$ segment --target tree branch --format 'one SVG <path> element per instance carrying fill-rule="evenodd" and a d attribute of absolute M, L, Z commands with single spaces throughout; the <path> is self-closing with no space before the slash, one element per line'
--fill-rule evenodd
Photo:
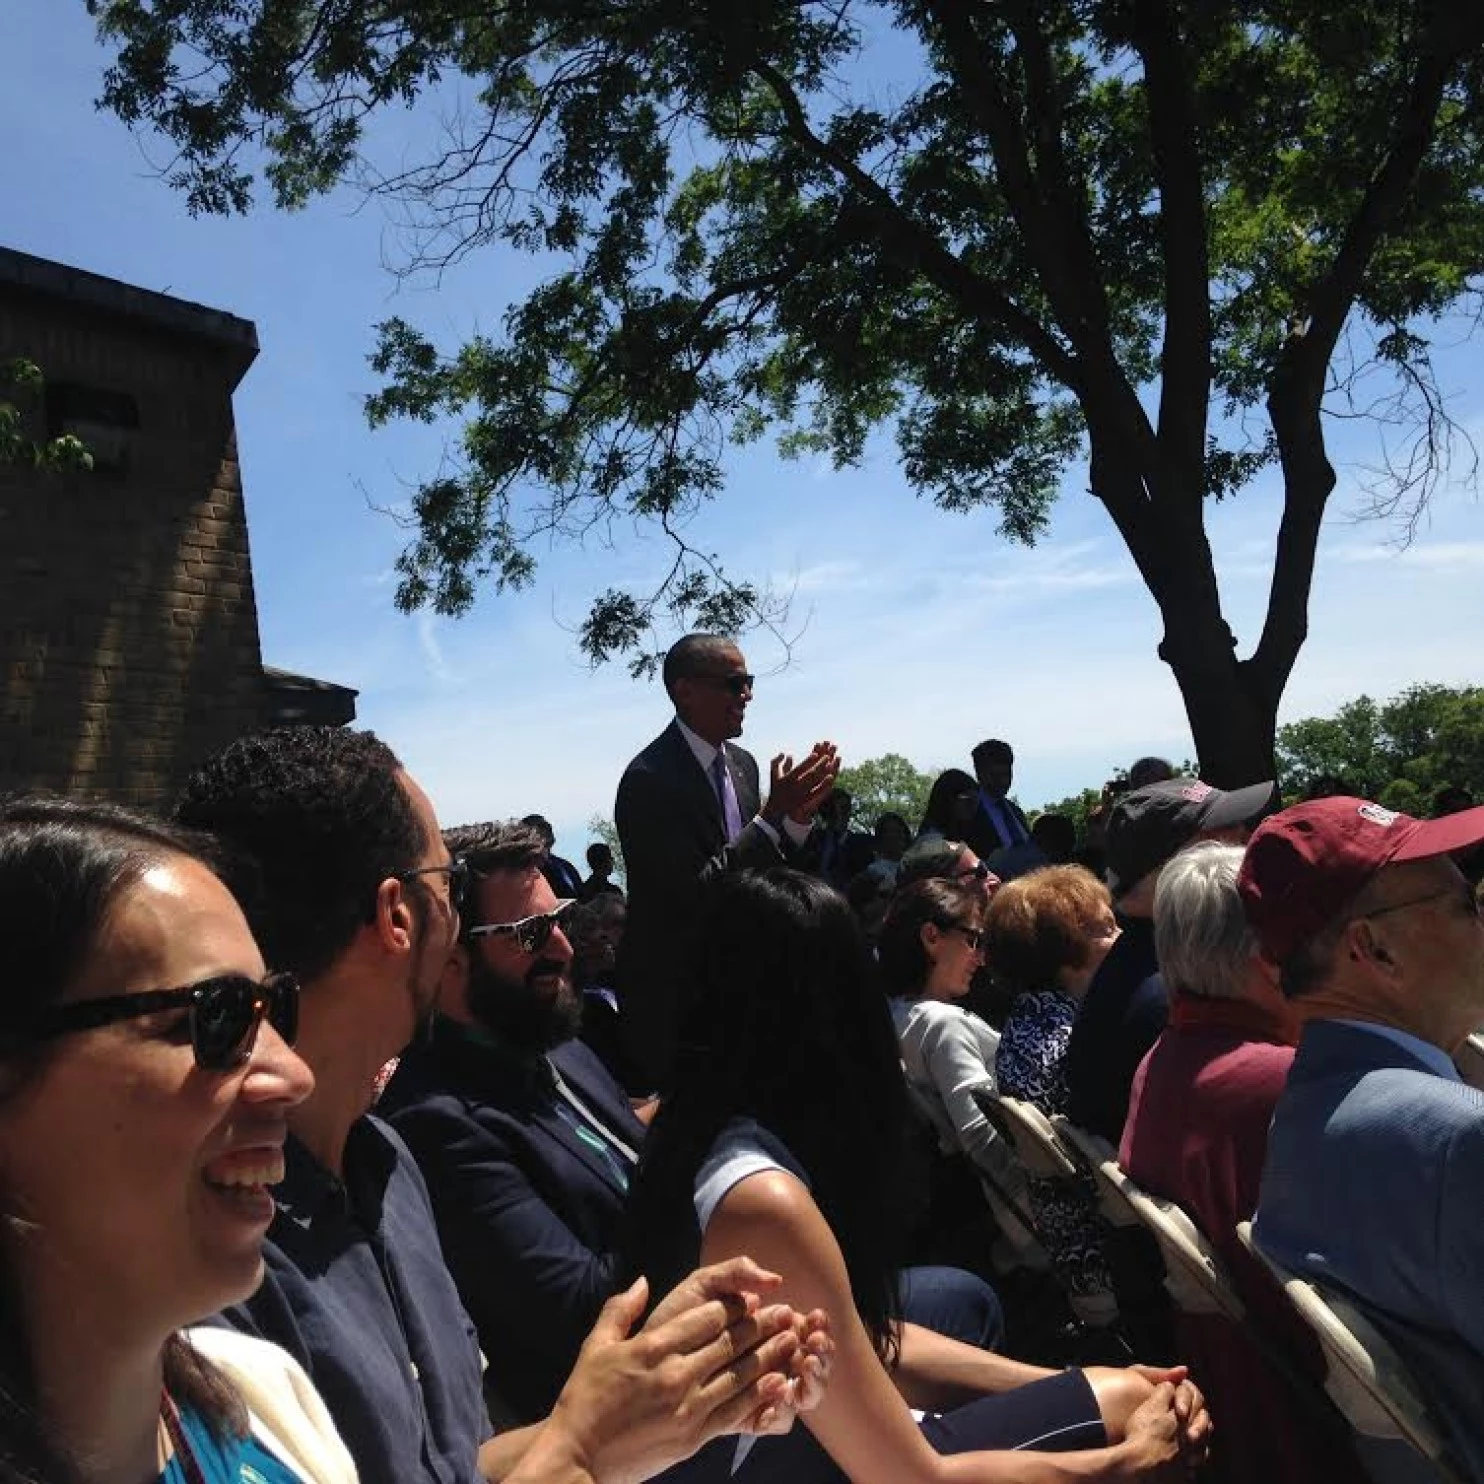
<path fill-rule="evenodd" d="M 786 80 L 769 64 L 754 60 L 752 70 L 768 86 L 781 107 L 792 138 L 817 160 L 831 168 L 873 209 L 880 234 L 908 252 L 921 273 L 978 320 L 997 324 L 1025 345 L 1050 374 L 1078 395 L 1084 386 L 1081 364 L 1043 325 L 992 284 L 973 271 L 932 233 L 904 212 L 895 198 L 857 163 L 814 133 L 798 98 Z"/>
<path fill-rule="evenodd" d="M 1206 214 L 1191 57 L 1178 32 L 1167 0 L 1134 0 L 1133 40 L 1144 66 L 1151 149 L 1160 201 L 1160 227 L 1164 259 L 1165 319 L 1158 426 L 1162 471 L 1162 494 L 1168 501 L 1201 504 L 1205 491 L 1205 478 L 1192 479 L 1192 471 L 1203 470 L 1211 377 L 1212 324 Z"/>
<path fill-rule="evenodd" d="M 1421 47 L 1417 68 L 1400 111 L 1393 139 L 1347 227 L 1329 270 L 1310 291 L 1308 324 L 1291 337 L 1282 354 L 1287 378 L 1317 405 L 1323 391 L 1325 369 L 1378 244 L 1393 225 L 1435 135 L 1437 116 L 1450 72 L 1456 62 L 1484 47 L 1484 5 L 1439 3 Z"/>

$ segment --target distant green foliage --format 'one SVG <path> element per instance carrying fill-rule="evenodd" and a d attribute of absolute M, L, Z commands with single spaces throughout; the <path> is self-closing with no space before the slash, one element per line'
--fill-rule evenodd
<path fill-rule="evenodd" d="M 94 461 L 82 441 L 71 435 L 63 435 L 51 440 L 34 438 L 29 429 L 30 419 L 44 392 L 44 379 L 41 369 L 28 360 L 20 358 L 0 363 L 0 466 L 27 466 L 51 472 L 71 470 L 90 471 Z"/>
<path fill-rule="evenodd" d="M 838 785 L 849 792 L 853 801 L 852 823 L 855 828 L 870 831 L 881 813 L 894 812 L 903 816 L 911 830 L 916 831 L 925 810 L 928 794 L 938 770 L 922 771 L 902 755 L 889 753 L 840 770 Z"/>
<path fill-rule="evenodd" d="M 1429 814 L 1437 791 L 1450 786 L 1467 790 L 1477 802 L 1484 802 L 1484 687 L 1453 688 L 1437 684 L 1418 684 L 1383 704 L 1363 695 L 1345 704 L 1331 717 L 1307 718 L 1279 728 L 1278 755 L 1285 799 L 1299 798 L 1326 778 L 1337 779 L 1346 791 L 1413 814 Z"/>
<path fill-rule="evenodd" d="M 615 875 L 621 882 L 625 874 L 624 858 L 616 825 L 610 817 L 600 814 L 594 814 L 588 821 L 587 827 L 591 838 L 584 842 L 583 851 L 585 852 L 587 845 L 596 842 L 606 843 L 612 851 L 615 863 Z M 585 854 L 578 864 L 580 869 L 586 874 Z"/>

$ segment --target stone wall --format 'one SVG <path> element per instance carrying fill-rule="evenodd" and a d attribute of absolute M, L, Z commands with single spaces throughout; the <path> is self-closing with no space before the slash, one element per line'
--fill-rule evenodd
<path fill-rule="evenodd" d="M 50 384 L 86 401 L 89 391 L 131 397 L 138 424 L 95 434 L 119 467 L 58 476 L 0 467 L 0 789 L 39 788 L 148 806 L 166 806 L 191 768 L 210 752 L 265 720 L 266 694 L 230 396 L 256 349 L 250 325 L 233 320 L 242 343 L 183 332 L 178 325 L 99 306 L 101 280 L 85 275 L 94 290 L 79 301 L 0 281 L 0 360 L 23 354 L 41 367 Z M 210 312 L 160 299 L 171 310 Z"/>

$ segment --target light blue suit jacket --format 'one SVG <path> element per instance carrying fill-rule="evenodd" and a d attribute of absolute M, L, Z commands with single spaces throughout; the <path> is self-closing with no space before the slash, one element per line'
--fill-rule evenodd
<path fill-rule="evenodd" d="M 1305 1030 L 1271 1127 L 1254 1229 L 1257 1246 L 1291 1271 L 1350 1294 L 1406 1362 L 1470 1479 L 1484 1480 L 1484 1093 L 1438 1074 L 1417 1053 L 1382 1034 L 1339 1022 L 1312 1022 Z"/>

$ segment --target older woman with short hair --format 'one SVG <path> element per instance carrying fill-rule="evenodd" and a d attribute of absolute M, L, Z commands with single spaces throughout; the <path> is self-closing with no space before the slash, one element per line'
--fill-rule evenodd
<path fill-rule="evenodd" d="M 1119 936 L 1108 889 L 1083 867 L 1069 865 L 1040 868 L 1001 887 L 986 917 L 986 953 L 997 979 L 1015 993 L 997 1051 L 996 1070 L 1000 1093 L 1029 1102 L 1048 1115 L 1065 1112 L 1068 1096 L 1064 1057 L 1080 1005 L 1096 971 Z M 1118 1317 L 1103 1249 L 1103 1229 L 1094 1212 L 1094 1196 L 1059 1182 L 1029 1180 L 1030 1209 L 1040 1238 L 1080 1320 L 1105 1327 Z"/>

